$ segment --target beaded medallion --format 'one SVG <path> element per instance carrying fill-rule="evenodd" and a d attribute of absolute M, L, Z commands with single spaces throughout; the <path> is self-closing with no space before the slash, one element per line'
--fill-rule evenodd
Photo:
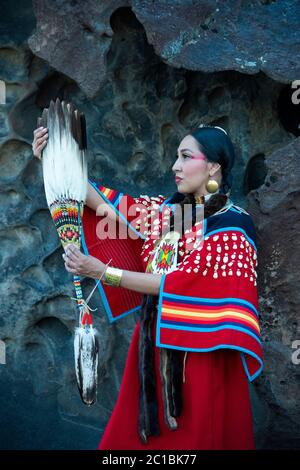
<path fill-rule="evenodd" d="M 177 231 L 172 231 L 165 234 L 161 239 L 157 241 L 153 253 L 150 257 L 148 261 L 146 272 L 150 272 L 158 274 L 168 273 L 172 271 L 176 268 L 177 264 L 178 252 L 178 240 L 180 239 L 180 235 Z"/>

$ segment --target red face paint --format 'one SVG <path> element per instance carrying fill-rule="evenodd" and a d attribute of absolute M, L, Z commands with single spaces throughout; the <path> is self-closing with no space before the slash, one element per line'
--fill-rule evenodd
<path fill-rule="evenodd" d="M 206 158 L 203 154 L 199 153 L 200 154 L 194 154 L 192 155 L 194 159 L 202 160 L 206 160 Z"/>

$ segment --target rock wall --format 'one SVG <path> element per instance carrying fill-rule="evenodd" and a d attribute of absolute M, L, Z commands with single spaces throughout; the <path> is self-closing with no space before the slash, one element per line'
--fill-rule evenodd
<path fill-rule="evenodd" d="M 299 292 L 297 285 L 299 210 L 299 108 L 291 103 L 291 81 L 300 77 L 299 41 L 300 2 L 292 1 L 159 1 L 102 1 L 46 0 L 15 2 L 1 2 L 2 20 L 0 30 L 0 79 L 6 83 L 6 103 L 0 105 L 0 199 L 1 277 L 0 338 L 6 344 L 6 365 L 0 364 L 1 421 L 0 449 L 96 449 L 117 397 L 128 347 L 138 314 L 110 326 L 97 293 L 91 307 L 98 307 L 95 323 L 101 334 L 101 356 L 98 403 L 89 409 L 83 405 L 77 391 L 73 361 L 73 330 L 76 324 L 77 313 L 69 298 L 73 294 L 69 276 L 62 262 L 62 251 L 45 200 L 40 162 L 32 156 L 31 146 L 36 120 L 51 99 L 58 97 L 70 101 L 86 114 L 88 130 L 89 172 L 107 185 L 134 195 L 163 193 L 170 194 L 176 189 L 170 177 L 177 146 L 187 132 L 201 122 L 224 126 L 230 133 L 236 149 L 232 198 L 252 214 L 257 226 L 259 255 L 258 280 L 265 355 L 265 372 L 250 386 L 257 448 L 300 448 L 300 414 L 297 398 L 300 366 L 292 363 L 292 342 L 300 338 L 298 314 Z M 95 283 L 85 278 L 83 282 L 84 292 L 89 293 Z"/>

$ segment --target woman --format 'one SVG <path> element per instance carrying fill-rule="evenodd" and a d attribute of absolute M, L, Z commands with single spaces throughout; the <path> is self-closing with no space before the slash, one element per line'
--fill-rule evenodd
<path fill-rule="evenodd" d="M 257 261 L 255 228 L 250 215 L 229 198 L 234 160 L 233 145 L 225 130 L 219 127 L 202 125 L 183 138 L 177 150 L 177 158 L 172 169 L 179 190 L 171 198 L 142 196 L 134 198 L 90 180 L 83 220 L 83 245 L 85 254 L 71 246 L 64 257 L 66 270 L 71 273 L 98 279 L 103 276 L 99 288 L 110 323 L 141 308 L 141 316 L 135 328 L 129 350 L 117 402 L 99 445 L 99 449 L 179 449 L 184 450 L 219 449 L 255 449 L 248 383 L 259 375 L 263 367 L 262 352 L 259 326 L 256 274 Z M 34 130 L 33 152 L 39 159 L 47 141 L 47 128 Z M 125 237 L 120 235 L 125 226 L 127 230 Z M 107 266 L 111 259 L 113 267 Z"/>

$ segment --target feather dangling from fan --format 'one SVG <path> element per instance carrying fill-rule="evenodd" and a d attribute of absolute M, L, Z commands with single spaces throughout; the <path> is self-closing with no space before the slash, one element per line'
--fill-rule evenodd
<path fill-rule="evenodd" d="M 42 153 L 43 174 L 46 200 L 64 250 L 70 243 L 80 249 L 82 227 L 81 223 L 88 182 L 86 154 L 87 145 L 86 138 L 86 127 L 84 114 L 78 112 L 71 103 L 61 102 L 58 97 L 55 102 L 51 101 L 49 107 L 43 110 L 42 117 L 38 119 L 38 126 L 48 127 L 48 142 Z M 80 277 L 73 275 L 73 281 L 79 313 L 79 326 L 75 329 L 74 346 L 75 367 L 77 383 L 82 401 L 88 405 L 95 403 L 97 391 L 97 378 L 99 343 L 98 331 L 93 327 L 91 314 L 87 304 L 83 299 Z"/>
<path fill-rule="evenodd" d="M 99 335 L 96 329 L 95 329 L 91 323 L 88 327 L 82 323 L 82 319 L 80 319 L 79 326 L 75 329 L 74 346 L 75 368 L 78 388 L 82 401 L 89 406 L 96 402 L 97 389 L 98 367 L 99 339 Z"/>

